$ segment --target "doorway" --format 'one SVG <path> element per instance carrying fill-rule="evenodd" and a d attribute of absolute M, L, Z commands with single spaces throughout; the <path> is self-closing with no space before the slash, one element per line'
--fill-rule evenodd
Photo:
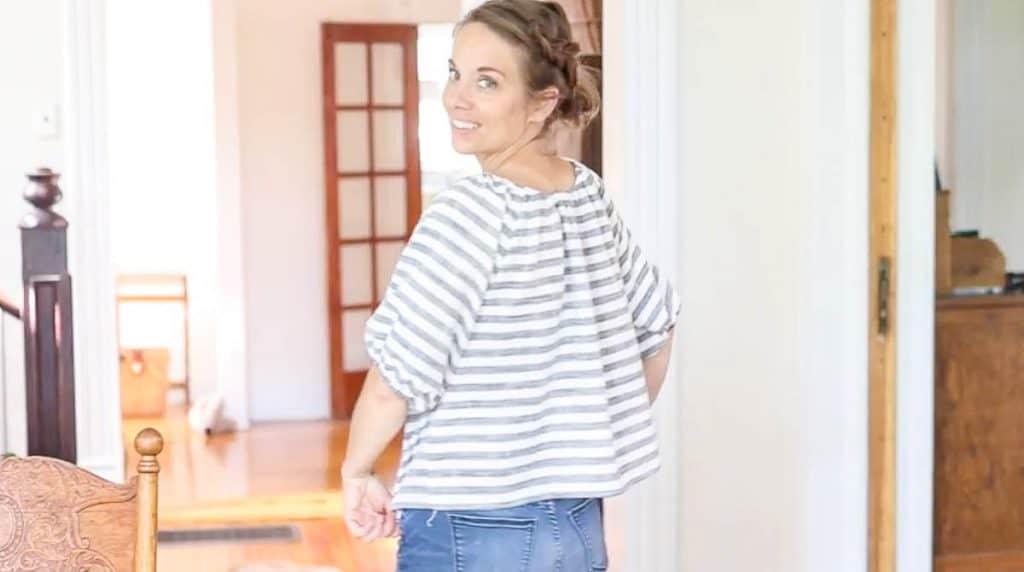
<path fill-rule="evenodd" d="M 932 568 L 932 540 L 934 309 L 935 22 L 936 4 L 935 0 L 873 0 L 871 39 L 870 186 L 871 206 L 869 217 L 872 236 L 869 251 L 870 270 L 868 275 L 870 307 L 867 319 L 871 366 L 868 381 L 870 396 L 869 419 L 869 571 L 882 572 L 897 570 L 927 570 Z"/>
<path fill-rule="evenodd" d="M 1024 567 L 1024 515 L 1017 508 L 1024 493 L 1024 461 L 1019 454 L 1024 445 L 1019 412 L 1024 405 L 1020 383 L 1024 362 L 1024 301 L 1022 280 L 1024 266 L 1024 169 L 1020 162 L 1020 147 L 1024 142 L 1024 114 L 1020 106 L 1024 91 L 1024 4 L 1003 0 L 964 2 L 938 0 L 936 11 L 935 251 L 936 255 L 934 430 L 934 567 L 939 572 L 1018 570 Z"/>
<path fill-rule="evenodd" d="M 893 168 L 872 170 L 872 226 L 891 239 L 889 252 L 873 246 L 871 343 L 876 343 L 880 284 L 889 286 L 890 378 L 874 374 L 869 383 L 880 398 L 872 401 L 870 546 L 872 570 L 1011 570 L 1020 566 L 1020 551 L 1013 532 L 1020 525 L 1009 500 L 1020 483 L 1019 431 L 1009 430 L 1004 417 L 1018 395 L 998 379 L 1016 369 L 1011 356 L 1021 354 L 1019 319 L 1014 308 L 1020 299 L 1005 296 L 1014 286 L 1016 235 L 1000 233 L 1001 224 L 1020 209 L 1015 203 L 989 204 L 995 219 L 977 216 L 970 224 L 972 187 L 1000 193 L 1015 189 L 1012 183 L 994 187 L 989 179 L 967 176 L 961 163 L 975 153 L 988 157 L 980 171 L 994 167 L 990 158 L 1008 145 L 961 135 L 981 125 L 991 133 L 1015 135 L 1020 113 L 990 121 L 969 118 L 969 109 L 980 104 L 987 111 L 1019 85 L 1017 66 L 1004 73 L 993 73 L 995 61 L 1020 58 L 1023 34 L 1012 27 L 1021 20 L 1005 10 L 1020 9 L 1014 3 L 880 0 L 872 3 L 877 19 L 872 35 L 873 70 L 872 158 Z M 964 15 L 968 20 L 989 19 L 991 35 L 965 29 Z M 899 18 L 885 34 L 877 18 L 881 13 Z M 892 254 L 888 276 L 881 279 L 878 261 Z M 998 89 L 983 92 L 987 73 L 997 81 Z M 969 55 L 980 50 L 989 54 L 971 62 Z M 993 240 L 1006 262 L 991 254 Z M 878 65 L 878 55 L 894 58 L 889 64 Z M 887 100 L 895 104 L 891 116 L 884 113 Z M 999 340 L 984 344 L 985 335 Z"/>

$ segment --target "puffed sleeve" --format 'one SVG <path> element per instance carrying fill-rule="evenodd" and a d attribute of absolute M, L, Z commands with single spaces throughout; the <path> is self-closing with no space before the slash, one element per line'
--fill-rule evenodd
<path fill-rule="evenodd" d="M 609 215 L 613 225 L 621 274 L 642 358 L 653 356 L 664 345 L 677 322 L 680 309 L 680 302 L 677 293 L 669 281 L 660 270 L 647 259 L 642 250 L 633 238 L 627 226 L 609 202 Z"/>
<path fill-rule="evenodd" d="M 364 340 L 369 356 L 390 388 L 407 400 L 409 415 L 427 412 L 435 408 L 445 390 L 445 373 L 451 358 L 465 342 L 468 333 L 475 322 L 494 265 L 501 211 L 480 189 L 456 189 L 441 192 L 422 215 L 411 237 L 401 253 L 383 299 L 367 323 Z"/>

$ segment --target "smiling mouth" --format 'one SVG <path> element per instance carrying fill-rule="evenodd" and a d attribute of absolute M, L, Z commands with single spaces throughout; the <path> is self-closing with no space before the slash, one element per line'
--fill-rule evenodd
<path fill-rule="evenodd" d="M 455 129 L 459 130 L 468 131 L 476 129 L 480 127 L 480 124 L 471 122 L 452 119 L 451 124 Z"/>

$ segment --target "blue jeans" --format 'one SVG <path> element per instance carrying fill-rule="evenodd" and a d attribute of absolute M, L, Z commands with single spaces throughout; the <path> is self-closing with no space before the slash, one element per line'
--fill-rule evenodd
<path fill-rule="evenodd" d="M 608 562 L 602 520 L 602 499 L 557 499 L 537 502 L 506 509 L 437 511 L 422 509 L 405 509 L 401 511 L 400 522 L 401 536 L 398 553 L 398 572 L 587 572 L 607 570 Z"/>

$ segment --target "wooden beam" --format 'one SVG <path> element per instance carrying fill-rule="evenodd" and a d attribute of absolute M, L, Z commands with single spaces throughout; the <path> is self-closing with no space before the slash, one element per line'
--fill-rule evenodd
<path fill-rule="evenodd" d="M 897 262 L 896 257 L 897 171 L 897 18 L 898 0 L 872 0 L 871 49 L 870 240 L 869 393 L 869 571 L 874 572 L 894 572 L 896 565 L 896 378 L 895 355 Z"/>

